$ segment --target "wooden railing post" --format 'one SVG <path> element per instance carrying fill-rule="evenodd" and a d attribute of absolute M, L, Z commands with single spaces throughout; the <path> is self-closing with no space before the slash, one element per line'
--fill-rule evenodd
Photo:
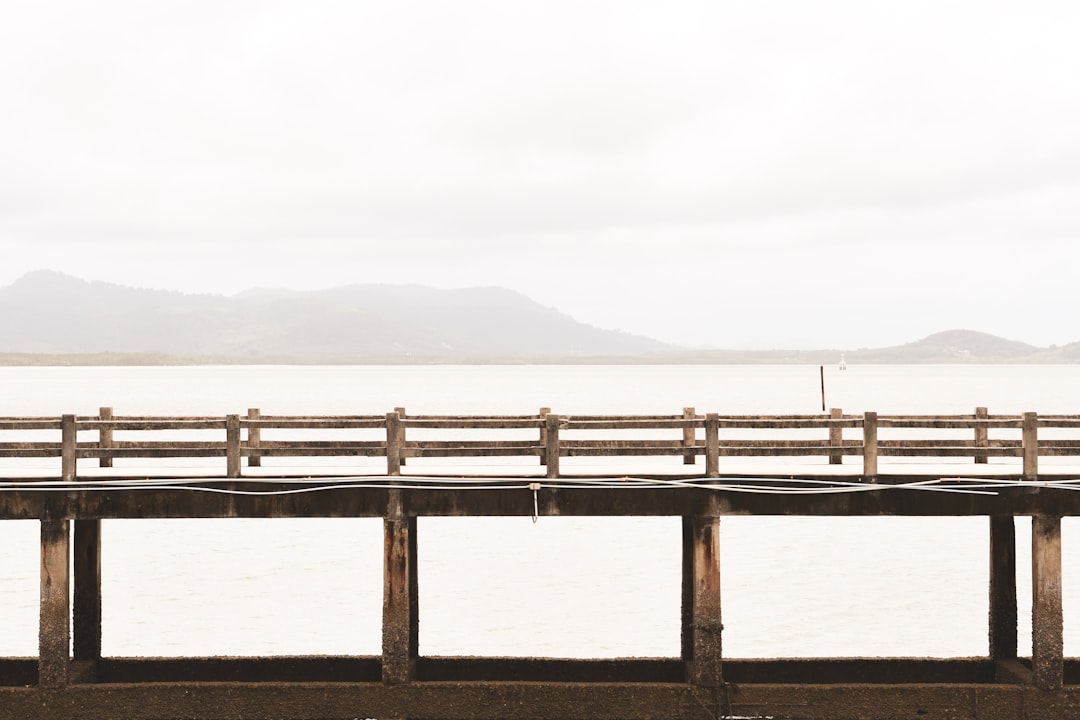
<path fill-rule="evenodd" d="M 715 413 L 706 414 L 705 431 L 706 457 L 706 476 L 712 478 L 719 477 L 719 415 Z"/>
<path fill-rule="evenodd" d="M 384 584 L 382 642 L 382 681 L 388 684 L 402 684 L 415 680 L 418 654 L 418 625 L 417 518 L 407 512 L 402 490 L 389 490 L 387 513 L 384 519 Z"/>
<path fill-rule="evenodd" d="M 876 412 L 865 412 L 863 422 L 863 473 L 864 479 L 874 482 L 878 473 L 878 418 Z"/>
<path fill-rule="evenodd" d="M 1061 518 L 1037 515 L 1032 518 L 1032 667 L 1034 685 L 1045 690 L 1056 690 L 1061 688 L 1063 683 L 1063 621 L 1062 598 L 1061 527 Z"/>
<path fill-rule="evenodd" d="M 38 685 L 44 688 L 60 688 L 68 685 L 70 660 L 69 654 L 70 634 L 69 564 L 70 556 L 69 522 L 65 520 L 44 520 L 40 520 L 40 583 Z"/>
<path fill-rule="evenodd" d="M 227 477 L 232 478 L 239 478 L 241 475 L 241 437 L 240 416 L 237 414 L 231 414 L 226 416 L 226 447 L 227 469 Z"/>
<path fill-rule="evenodd" d="M 1024 479 L 1030 481 L 1037 480 L 1039 455 L 1038 450 L 1038 418 L 1036 412 L 1027 412 L 1023 413 L 1022 428 L 1023 468 Z"/>
<path fill-rule="evenodd" d="M 248 427 L 247 431 L 248 459 L 248 467 L 257 467 L 261 466 L 261 456 L 258 450 L 261 442 L 261 428 L 257 427 Z M 259 408 L 249 408 L 247 412 L 247 418 L 250 422 L 259 420 L 261 413 Z"/>
<path fill-rule="evenodd" d="M 692 516 L 683 518 L 683 584 L 682 607 L 682 653 L 688 682 L 699 687 L 717 687 L 723 684 L 722 661 L 722 626 L 720 580 L 720 516 Z"/>
<path fill-rule="evenodd" d="M 560 472 L 560 457 L 559 434 L 560 416 L 556 414 L 548 414 L 545 418 L 546 437 L 545 448 L 546 477 L 551 478 L 555 478 L 559 476 Z"/>
<path fill-rule="evenodd" d="M 401 459 L 401 442 L 402 438 L 401 427 L 401 419 L 397 412 L 391 412 L 386 414 L 386 444 L 387 474 L 393 476 L 400 475 Z"/>
<path fill-rule="evenodd" d="M 685 427 L 683 430 L 683 437 L 682 441 L 685 448 L 692 448 L 696 442 L 696 429 L 693 427 Z M 683 454 L 683 465 L 692 465 L 696 464 L 696 454 L 692 451 Z M 696 416 L 696 411 L 694 407 L 683 407 L 683 420 L 693 420 Z"/>
<path fill-rule="evenodd" d="M 61 472 L 62 480 L 66 482 L 74 481 L 77 475 L 77 435 L 76 416 L 72 414 L 64 414 L 61 418 Z"/>
<path fill-rule="evenodd" d="M 541 407 L 538 414 L 539 422 L 539 445 L 541 448 L 541 452 L 539 456 L 541 466 L 546 466 L 547 462 L 546 458 L 547 434 L 546 418 L 551 412 L 551 408 L 547 407 Z"/>
<path fill-rule="evenodd" d="M 399 422 L 399 436 L 398 445 L 401 450 L 404 450 L 406 443 L 406 428 L 404 422 L 403 422 L 406 416 L 406 409 L 403 407 L 396 407 L 394 410 L 397 414 L 401 422 Z M 407 459 L 402 452 L 399 452 L 399 466 L 405 466 L 407 463 Z"/>
<path fill-rule="evenodd" d="M 829 417 L 833 422 L 829 426 L 829 445 L 834 448 L 838 448 L 842 446 L 843 442 L 843 428 L 837 421 L 841 420 L 843 413 L 841 408 L 831 408 Z M 833 452 L 829 457 L 829 463 L 836 465 L 843 463 L 843 456 L 842 452 Z"/>
<path fill-rule="evenodd" d="M 99 458 L 99 467 L 113 467 L 113 458 L 105 455 L 104 451 L 112 447 L 113 437 L 113 432 L 112 428 L 103 428 L 99 429 L 99 444 L 102 454 Z M 113 411 L 111 407 L 99 407 L 99 420 L 106 421 L 113 419 Z"/>
<path fill-rule="evenodd" d="M 974 442 L 976 449 L 974 456 L 974 462 L 977 464 L 987 464 L 989 455 L 984 451 L 980 451 L 980 448 L 985 448 L 989 447 L 989 435 L 987 426 L 978 422 L 988 420 L 988 408 L 984 407 L 976 407 L 975 412 L 976 425 L 974 431 Z"/>

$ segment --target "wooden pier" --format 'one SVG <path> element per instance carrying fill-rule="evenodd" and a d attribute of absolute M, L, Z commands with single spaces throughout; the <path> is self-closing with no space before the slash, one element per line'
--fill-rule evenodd
<path fill-rule="evenodd" d="M 104 408 L 94 416 L 0 418 L 0 518 L 40 521 L 41 581 L 38 658 L 0 658 L 0 718 L 152 720 L 411 718 L 436 720 L 610 718 L 670 719 L 771 718 L 788 720 L 1080 718 L 1080 661 L 1063 657 L 1061 519 L 1080 514 L 1080 416 L 994 415 L 979 407 L 970 415 L 885 416 L 874 413 L 783 416 L 730 416 L 686 410 L 669 416 L 564 416 L 545 409 L 528 416 L 412 416 L 400 408 L 378 416 L 267 416 L 256 410 L 223 417 L 125 417 Z M 381 656 L 165 659 L 102 657 L 101 521 L 116 518 L 224 518 L 380 517 L 384 526 L 383 642 Z M 986 654 L 977 658 L 741 659 L 723 656 L 720 524 L 729 515 L 821 515 L 985 516 L 989 525 L 989 610 Z M 682 655 L 668 658 L 587 660 L 429 657 L 419 655 L 418 516 L 679 516 L 682 520 Z M 1032 517 L 1032 649 L 1018 648 L 1015 517 Z M 477 466 L 431 464 L 446 458 L 476 458 Z"/>

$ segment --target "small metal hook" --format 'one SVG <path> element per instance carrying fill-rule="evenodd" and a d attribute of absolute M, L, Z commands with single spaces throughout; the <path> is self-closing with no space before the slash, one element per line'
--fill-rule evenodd
<path fill-rule="evenodd" d="M 539 516 L 538 505 L 538 492 L 541 487 L 541 483 L 534 482 L 529 484 L 529 488 L 533 493 L 533 506 L 532 522 L 536 524 Z"/>

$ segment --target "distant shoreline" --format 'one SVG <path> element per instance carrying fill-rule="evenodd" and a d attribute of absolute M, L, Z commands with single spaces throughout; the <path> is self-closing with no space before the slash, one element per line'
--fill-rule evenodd
<path fill-rule="evenodd" d="M 426 366 L 437 365 L 776 365 L 810 365 L 839 366 L 840 351 L 729 351 L 717 350 L 633 356 L 571 356 L 555 357 L 495 356 L 471 357 L 449 356 L 409 357 L 301 358 L 197 356 L 145 353 L 82 353 L 62 354 L 40 353 L 0 353 L 0 367 L 140 367 L 163 366 L 325 366 L 376 365 Z M 1080 365 L 1080 359 L 1048 356 L 992 358 L 935 356 L 917 359 L 899 359 L 881 351 L 865 351 L 876 357 L 861 359 L 858 352 L 844 354 L 848 366 L 869 365 Z"/>

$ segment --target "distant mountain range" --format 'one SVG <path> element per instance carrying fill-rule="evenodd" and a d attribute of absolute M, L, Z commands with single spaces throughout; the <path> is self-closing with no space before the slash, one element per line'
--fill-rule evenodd
<path fill-rule="evenodd" d="M 36 271 L 0 290 L 0 354 L 143 354 L 148 358 L 164 355 L 218 361 L 277 362 L 338 362 L 443 359 L 457 362 L 483 358 L 565 358 L 607 356 L 636 356 L 672 350 L 672 346 L 644 337 L 589 326 L 513 291 L 493 287 L 447 290 L 408 285 L 356 285 L 309 292 L 257 288 L 234 296 L 185 294 L 92 282 L 50 271 Z"/>
<path fill-rule="evenodd" d="M 0 290 L 0 364 L 374 363 L 563 362 L 658 363 L 793 363 L 836 364 L 843 355 L 847 363 L 1080 363 L 1080 342 L 1046 349 L 970 330 L 950 330 L 904 345 L 879 349 L 839 350 L 687 350 L 645 337 L 590 326 L 509 290 L 494 287 L 444 290 L 412 285 L 356 285 L 309 292 L 256 288 L 233 296 L 186 294 L 93 282 L 50 271 L 37 271 Z"/>

